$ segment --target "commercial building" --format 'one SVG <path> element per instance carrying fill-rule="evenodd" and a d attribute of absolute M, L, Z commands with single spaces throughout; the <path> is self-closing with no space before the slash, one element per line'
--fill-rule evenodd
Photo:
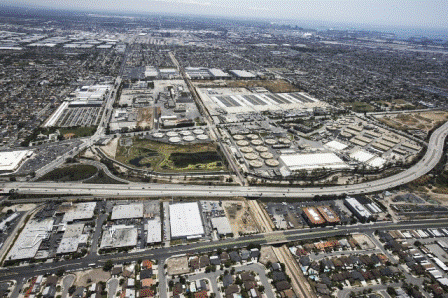
<path fill-rule="evenodd" d="M 64 213 L 64 214 L 62 222 L 69 223 L 79 220 L 88 220 L 93 218 L 94 216 L 94 211 L 96 207 L 96 202 L 87 202 L 85 203 L 77 203 L 75 204 L 69 203 L 69 205 L 62 205 L 58 210 L 59 213 Z"/>
<path fill-rule="evenodd" d="M 10 251 L 6 259 L 7 260 L 24 260 L 34 258 L 43 240 L 48 238 L 51 233 L 53 226 L 54 218 L 49 218 L 39 221 L 33 220 L 28 223 L 20 234 L 11 250 Z"/>
<path fill-rule="evenodd" d="M 315 169 L 320 169 L 325 168 L 331 170 L 336 170 L 345 169 L 349 167 L 343 160 L 333 153 L 312 153 L 310 154 L 303 154 L 281 155 L 279 158 L 282 163 L 292 172 L 303 170 L 311 171 Z"/>
<path fill-rule="evenodd" d="M 121 225 L 114 225 L 109 228 L 103 231 L 103 234 L 100 248 L 112 248 L 129 247 L 133 247 L 137 245 L 137 239 L 138 233 L 137 228 L 133 226 Z"/>
<path fill-rule="evenodd" d="M 228 221 L 227 217 L 215 217 L 211 219 L 211 220 L 213 228 L 217 230 L 218 235 L 223 236 L 225 236 L 233 233 L 229 220 Z"/>
<path fill-rule="evenodd" d="M 149 220 L 146 225 L 147 235 L 147 244 L 151 245 L 152 244 L 162 243 L 162 238 L 161 229 L 162 229 L 160 220 L 159 219 L 155 219 L 153 220 Z"/>
<path fill-rule="evenodd" d="M 133 203 L 135 204 L 119 205 L 113 207 L 111 219 L 113 220 L 124 219 L 142 218 L 143 216 L 143 203 Z"/>
<path fill-rule="evenodd" d="M 88 235 L 83 233 L 84 228 L 84 224 L 82 223 L 80 224 L 75 224 L 67 225 L 64 232 L 63 236 L 57 250 L 56 254 L 63 254 L 75 252 L 77 251 L 80 244 L 87 244 Z"/>
<path fill-rule="evenodd" d="M 3 173 L 8 173 L 16 171 L 22 163 L 27 157 L 31 156 L 32 152 L 33 151 L 27 150 L 22 150 L 20 151 L 16 151 L 0 152 L 0 174 Z"/>
<path fill-rule="evenodd" d="M 359 220 L 364 221 L 368 220 L 372 217 L 372 213 L 367 210 L 363 205 L 359 203 L 359 201 L 354 198 L 347 198 L 344 200 L 344 204 Z"/>
<path fill-rule="evenodd" d="M 173 204 L 169 207 L 170 218 L 171 238 L 198 238 L 204 235 L 204 229 L 200 212 L 199 207 L 197 202 L 193 202 L 189 203 L 185 203 Z"/>
<path fill-rule="evenodd" d="M 335 212 L 336 211 L 332 210 L 329 206 L 318 206 L 317 209 L 321 215 L 322 215 L 326 222 L 330 223 L 331 224 L 335 224 L 340 222 L 340 218 L 339 217 Z"/>
<path fill-rule="evenodd" d="M 321 216 L 316 208 L 312 207 L 302 208 L 305 218 L 310 224 L 315 225 L 321 225 L 325 223 L 325 219 Z"/>

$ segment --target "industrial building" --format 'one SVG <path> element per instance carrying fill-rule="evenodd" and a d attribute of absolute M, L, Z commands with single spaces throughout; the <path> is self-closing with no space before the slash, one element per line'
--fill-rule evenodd
<path fill-rule="evenodd" d="M 33 220 L 28 223 L 20 234 L 6 258 L 6 260 L 25 260 L 30 259 L 35 257 L 43 240 L 48 238 L 50 236 L 53 226 L 54 218 L 49 218 L 39 221 Z"/>
<path fill-rule="evenodd" d="M 325 219 L 321 216 L 316 208 L 312 207 L 302 208 L 305 218 L 311 225 L 321 225 L 325 223 Z"/>
<path fill-rule="evenodd" d="M 282 163 L 292 172 L 304 170 L 311 171 L 315 169 L 320 169 L 325 168 L 331 170 L 340 170 L 345 169 L 349 167 L 343 160 L 333 153 L 312 153 L 310 154 L 295 154 L 281 155 L 279 158 Z"/>
<path fill-rule="evenodd" d="M 174 204 L 170 205 L 169 210 L 170 218 L 171 238 L 198 238 L 204 235 L 204 229 L 199 207 L 197 202 L 193 202 L 189 203 L 182 203 Z"/>
<path fill-rule="evenodd" d="M 137 228 L 133 226 L 121 225 L 114 225 L 105 230 L 104 229 L 100 249 L 107 248 L 133 247 L 137 246 L 137 240 L 138 232 Z"/>
<path fill-rule="evenodd" d="M 215 218 L 211 218 L 213 229 L 216 229 L 219 236 L 226 236 L 233 233 L 229 220 L 228 221 L 227 217 L 213 217 Z"/>
<path fill-rule="evenodd" d="M 321 215 L 322 215 L 326 222 L 330 223 L 331 224 L 335 224 L 340 222 L 340 218 L 339 217 L 335 212 L 336 211 L 332 210 L 329 206 L 318 206 L 317 209 Z"/>
<path fill-rule="evenodd" d="M 28 150 L 23 150 L 19 151 L 16 151 L 0 152 L 0 174 L 5 173 L 10 173 L 16 171 L 20 166 L 24 160 L 32 155 L 32 151 Z"/>
<path fill-rule="evenodd" d="M 346 198 L 344 201 L 344 205 L 360 220 L 362 221 L 366 221 L 370 219 L 372 217 L 372 213 L 367 210 L 359 201 L 354 198 Z"/>
<path fill-rule="evenodd" d="M 84 224 L 72 224 L 66 226 L 63 236 L 57 250 L 56 254 L 63 254 L 75 252 L 77 251 L 80 244 L 87 244 L 88 234 L 83 234 Z"/>
<path fill-rule="evenodd" d="M 142 218 L 143 216 L 143 203 L 132 203 L 134 204 L 121 205 L 117 205 L 113 207 L 111 219 L 114 220 L 125 219 Z"/>
<path fill-rule="evenodd" d="M 58 213 L 64 213 L 63 217 L 62 222 L 66 223 L 70 223 L 79 220 L 88 220 L 94 218 L 94 211 L 96 207 L 96 202 L 87 202 L 83 203 L 77 203 L 75 204 L 71 203 L 63 205 L 58 209 Z"/>
<path fill-rule="evenodd" d="M 161 230 L 162 228 L 161 223 L 159 219 L 155 219 L 153 220 L 149 220 L 146 225 L 147 235 L 147 244 L 150 245 L 157 244 L 162 242 L 162 237 Z"/>

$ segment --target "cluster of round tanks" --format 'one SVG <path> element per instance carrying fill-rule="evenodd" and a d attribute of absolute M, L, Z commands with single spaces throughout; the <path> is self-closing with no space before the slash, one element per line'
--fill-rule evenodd
<path fill-rule="evenodd" d="M 252 140 L 251 143 L 253 145 L 258 146 L 263 144 L 263 141 L 262 141 L 258 139 L 254 139 L 256 140 Z"/>
<path fill-rule="evenodd" d="M 200 140 L 204 140 L 208 139 L 207 135 L 201 134 L 199 135 L 197 135 L 196 138 Z"/>
<path fill-rule="evenodd" d="M 190 136 L 192 133 L 189 131 L 181 131 L 180 134 L 184 136 Z"/>
<path fill-rule="evenodd" d="M 255 150 L 251 147 L 241 147 L 240 150 L 241 152 L 246 153 L 250 153 L 254 151 Z"/>
<path fill-rule="evenodd" d="M 264 146 L 258 146 L 254 149 L 259 152 L 264 152 L 268 151 L 268 148 Z"/>
<path fill-rule="evenodd" d="M 174 143 L 178 143 L 182 140 L 178 137 L 171 137 L 170 139 L 169 137 L 169 142 Z"/>
<path fill-rule="evenodd" d="M 154 132 L 153 137 L 157 138 L 161 138 L 165 135 L 162 133 L 155 133 Z"/>
<path fill-rule="evenodd" d="M 190 142 L 195 140 L 195 137 L 191 136 L 187 136 L 189 135 L 185 136 L 182 138 L 184 141 Z"/>
<path fill-rule="evenodd" d="M 277 140 L 273 139 L 267 139 L 266 138 L 265 143 L 269 145 L 273 145 L 277 144 Z"/>
<path fill-rule="evenodd" d="M 244 136 L 240 135 L 235 135 L 232 137 L 236 140 L 243 140 L 246 138 Z"/>
<path fill-rule="evenodd" d="M 241 147 L 246 146 L 250 145 L 249 144 L 249 142 L 245 140 L 240 140 L 236 142 L 237 145 Z"/>
<path fill-rule="evenodd" d="M 262 167 L 263 163 L 261 161 L 257 160 L 253 160 L 249 162 L 249 165 L 254 168 L 258 168 Z"/>
<path fill-rule="evenodd" d="M 269 152 L 264 152 L 260 153 L 260 156 L 264 159 L 271 159 L 273 158 L 273 154 Z"/>
<path fill-rule="evenodd" d="M 259 135 L 252 134 L 250 134 L 246 136 L 250 139 L 253 140 L 260 138 L 257 136 Z"/>
<path fill-rule="evenodd" d="M 200 129 L 196 129 L 192 131 L 194 132 L 193 133 L 197 135 L 200 135 L 204 134 L 204 130 Z"/>
<path fill-rule="evenodd" d="M 258 155 L 254 153 L 246 153 L 244 157 L 249 160 L 254 160 L 258 159 Z"/>
<path fill-rule="evenodd" d="M 179 134 L 177 132 L 171 131 L 167 133 L 167 136 L 170 137 L 178 137 Z"/>
<path fill-rule="evenodd" d="M 289 139 L 285 138 L 280 138 L 279 141 L 280 143 L 285 144 L 290 144 L 291 142 Z"/>
<path fill-rule="evenodd" d="M 265 161 L 266 165 L 273 167 L 275 167 L 279 165 L 279 162 L 277 160 L 273 159 L 268 159 L 266 160 Z"/>

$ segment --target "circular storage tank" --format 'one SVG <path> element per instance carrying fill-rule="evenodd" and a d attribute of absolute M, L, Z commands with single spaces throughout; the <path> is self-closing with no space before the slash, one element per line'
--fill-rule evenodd
<path fill-rule="evenodd" d="M 254 149 L 259 152 L 264 152 L 268 151 L 268 148 L 264 146 L 258 146 Z"/>
<path fill-rule="evenodd" d="M 240 151 L 244 153 L 249 153 L 254 152 L 254 149 L 251 147 L 242 147 L 241 146 Z"/>
<path fill-rule="evenodd" d="M 273 154 L 269 152 L 263 152 L 259 155 L 264 159 L 271 159 L 273 158 Z"/>
<path fill-rule="evenodd" d="M 190 142 L 195 140 L 195 137 L 191 136 L 184 136 L 182 139 L 185 141 Z"/>
<path fill-rule="evenodd" d="M 265 160 L 266 165 L 267 165 L 271 167 L 275 167 L 279 165 L 279 162 L 277 160 L 273 159 L 269 159 Z"/>
<path fill-rule="evenodd" d="M 155 133 L 154 132 L 153 137 L 157 138 L 161 138 L 165 135 L 162 133 Z"/>
<path fill-rule="evenodd" d="M 252 140 L 251 143 L 253 145 L 258 146 L 263 144 L 263 141 L 262 141 L 258 139 L 254 139 L 256 140 Z"/>
<path fill-rule="evenodd" d="M 280 143 L 285 144 L 290 144 L 291 142 L 289 139 L 285 138 L 280 138 L 279 141 Z"/>
<path fill-rule="evenodd" d="M 233 139 L 238 140 L 243 140 L 246 138 L 244 136 L 240 135 L 235 135 L 234 134 Z"/>
<path fill-rule="evenodd" d="M 261 161 L 257 160 L 252 160 L 254 161 L 250 161 L 249 164 L 250 166 L 254 168 L 258 168 L 262 167 L 263 163 Z"/>
<path fill-rule="evenodd" d="M 204 130 L 200 129 L 197 129 L 193 130 L 193 133 L 197 135 L 199 135 L 204 134 Z"/>
<path fill-rule="evenodd" d="M 197 135 L 196 138 L 200 140 L 204 140 L 208 139 L 208 136 L 207 135 L 201 134 L 202 135 Z"/>
<path fill-rule="evenodd" d="M 258 155 L 254 153 L 248 153 L 244 155 L 245 158 L 249 160 L 254 160 L 258 159 Z"/>
<path fill-rule="evenodd" d="M 169 137 L 169 142 L 174 143 L 178 143 L 182 140 L 178 137 L 171 137 L 170 139 Z"/>
<path fill-rule="evenodd" d="M 277 140 L 273 139 L 267 139 L 266 138 L 265 143 L 269 145 L 273 145 L 277 144 Z"/>
<path fill-rule="evenodd" d="M 258 135 L 252 134 L 248 134 L 250 135 L 247 135 L 248 138 L 254 140 L 259 138 Z"/>
<path fill-rule="evenodd" d="M 249 144 L 249 142 L 245 140 L 240 140 L 236 142 L 237 145 L 241 147 L 246 146 L 250 145 Z"/>
<path fill-rule="evenodd" d="M 178 133 L 173 131 L 171 131 L 167 133 L 167 136 L 170 137 L 177 137 L 178 135 Z"/>
<path fill-rule="evenodd" d="M 192 134 L 190 131 L 181 131 L 180 134 L 184 136 L 188 136 Z"/>

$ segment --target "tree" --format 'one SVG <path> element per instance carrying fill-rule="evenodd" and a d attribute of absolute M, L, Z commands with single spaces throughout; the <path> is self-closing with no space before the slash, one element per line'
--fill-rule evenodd
<path fill-rule="evenodd" d="M 113 264 L 112 260 L 107 260 L 103 268 L 104 271 L 109 271 L 113 268 Z"/>
<path fill-rule="evenodd" d="M 395 296 L 396 294 L 396 292 L 394 288 L 389 286 L 388 288 L 387 286 L 387 293 L 392 296 Z"/>

